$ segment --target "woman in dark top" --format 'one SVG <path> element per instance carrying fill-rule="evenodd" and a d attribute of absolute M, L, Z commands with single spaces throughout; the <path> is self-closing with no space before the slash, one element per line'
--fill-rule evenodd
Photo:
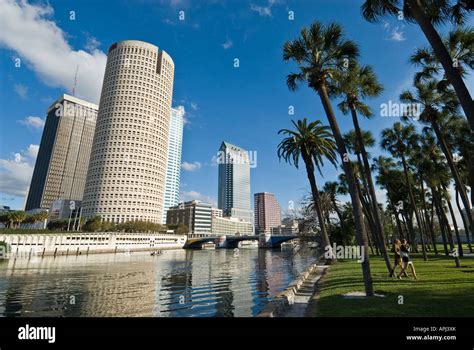
<path fill-rule="evenodd" d="M 394 265 L 390 273 L 389 277 L 390 277 L 394 276 L 396 268 L 399 267 L 401 268 L 402 266 L 402 261 L 400 253 L 401 243 L 402 242 L 398 239 L 396 239 L 394 243 L 393 249 L 395 254 L 394 259 Z M 405 271 L 405 276 L 408 277 L 408 276 Z"/>
<path fill-rule="evenodd" d="M 400 249 L 400 253 L 402 261 L 402 269 L 397 278 L 401 278 L 401 275 L 404 274 L 406 275 L 406 270 L 409 265 L 415 279 L 417 279 L 415 268 L 412 261 L 411 261 L 408 253 L 410 252 L 410 248 L 406 240 L 404 238 L 401 242 Z"/>

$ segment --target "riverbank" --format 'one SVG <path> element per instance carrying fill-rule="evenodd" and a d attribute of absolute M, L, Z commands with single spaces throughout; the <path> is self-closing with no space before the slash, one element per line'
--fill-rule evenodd
<path fill-rule="evenodd" d="M 418 279 L 408 278 L 401 279 L 389 278 L 385 265 L 382 259 L 378 257 L 371 257 L 370 263 L 375 292 L 384 296 L 371 298 L 343 297 L 347 293 L 364 291 L 361 269 L 360 264 L 355 261 L 345 261 L 341 260 L 331 265 L 329 271 L 321 280 L 320 292 L 317 309 L 312 316 L 329 317 L 395 317 L 399 316 L 414 317 L 454 317 L 473 316 L 474 309 L 474 257 L 465 257 L 461 262 L 462 268 L 455 268 L 453 259 L 443 256 L 428 255 L 428 261 L 423 261 L 421 254 L 410 254 L 415 265 Z"/>
<path fill-rule="evenodd" d="M 319 282 L 329 267 L 326 263 L 324 259 L 321 257 L 316 260 L 316 262 L 308 266 L 304 272 L 299 275 L 297 279 L 292 282 L 287 288 L 276 296 L 256 317 L 307 317 L 309 312 L 314 309 L 316 303 L 314 299 L 316 291 L 318 293 Z"/>

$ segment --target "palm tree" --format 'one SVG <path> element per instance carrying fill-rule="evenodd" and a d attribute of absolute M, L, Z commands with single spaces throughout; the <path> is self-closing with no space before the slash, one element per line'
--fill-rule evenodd
<path fill-rule="evenodd" d="M 359 141 L 359 137 L 355 131 L 356 130 L 351 130 L 343 135 L 344 140 L 347 150 L 355 155 L 357 160 L 357 166 L 360 173 L 355 177 L 360 179 L 364 188 L 364 190 L 368 197 L 368 201 L 372 204 L 372 198 L 370 194 L 367 177 L 365 177 L 364 166 L 362 158 L 362 148 L 366 149 L 364 145 L 372 148 L 375 144 L 375 140 L 372 135 L 371 131 L 360 130 L 360 135 L 361 141 Z"/>
<path fill-rule="evenodd" d="M 416 21 L 420 27 L 430 44 L 437 59 L 443 67 L 446 77 L 452 85 L 457 95 L 466 116 L 469 121 L 471 130 L 474 131 L 474 103 L 458 69 L 453 63 L 453 59 L 447 49 L 435 28 L 436 25 L 449 21 L 458 25 L 463 23 L 466 15 L 468 11 L 461 1 L 453 0 L 434 1 L 432 0 L 366 0 L 361 9 L 364 18 L 370 22 L 376 22 L 383 17 L 388 15 L 398 17 L 402 14 L 404 19 L 411 22 Z"/>
<path fill-rule="evenodd" d="M 355 154 L 357 161 L 352 163 L 353 165 L 354 172 L 357 182 L 360 186 L 359 195 L 365 216 L 369 224 L 370 231 L 374 237 L 374 240 L 377 244 L 377 252 L 380 245 L 384 240 L 380 238 L 384 235 L 382 231 L 381 233 L 377 224 L 373 210 L 374 208 L 372 204 L 373 203 L 368 186 L 367 180 L 364 174 L 364 167 L 361 154 L 361 144 L 354 129 L 350 131 L 344 134 L 344 141 L 348 151 Z M 363 144 L 371 147 L 376 143 L 370 131 L 363 131 L 362 129 L 361 134 Z M 388 255 L 387 258 L 389 260 Z"/>
<path fill-rule="evenodd" d="M 347 140 L 353 139 L 352 143 L 354 152 L 357 156 L 360 168 L 362 172 L 362 180 L 368 194 L 374 223 L 375 233 L 378 239 L 381 251 L 388 270 L 391 271 L 392 269 L 386 246 L 384 235 L 384 230 L 380 214 L 370 167 L 368 154 L 366 150 L 366 146 L 371 147 L 375 142 L 370 133 L 362 131 L 359 125 L 358 117 L 358 113 L 367 118 L 373 117 L 373 114 L 369 106 L 365 104 L 362 100 L 366 98 L 375 97 L 379 96 L 384 89 L 370 66 L 361 66 L 356 62 L 352 62 L 347 71 L 339 74 L 336 80 L 335 95 L 343 96 L 344 100 L 337 106 L 345 115 L 350 111 L 354 127 L 354 136 L 350 132 L 346 135 L 350 138 Z"/>
<path fill-rule="evenodd" d="M 422 110 L 419 116 L 420 121 L 429 124 L 435 133 L 450 169 L 456 185 L 460 192 L 462 202 L 466 210 L 466 215 L 471 228 L 474 227 L 474 221 L 471 214 L 471 206 L 462 180 L 456 165 L 454 161 L 452 153 L 446 139 L 443 126 L 446 122 L 447 117 L 456 113 L 458 105 L 454 91 L 450 89 L 439 90 L 437 81 L 433 79 L 426 81 L 419 81 L 414 83 L 414 90 L 406 90 L 401 93 L 400 98 L 401 102 L 415 103 L 422 106 Z"/>
<path fill-rule="evenodd" d="M 458 159 L 457 164 L 461 170 L 464 170 L 466 180 L 463 182 L 469 184 L 470 188 L 474 189 L 474 133 L 471 132 L 465 119 L 461 117 L 453 116 L 445 123 L 444 128 L 448 131 L 444 134 L 446 141 L 450 146 L 450 148 L 455 150 L 461 157 Z M 471 191 L 471 207 L 474 206 L 474 190 Z"/>
<path fill-rule="evenodd" d="M 412 161 L 416 167 L 420 183 L 422 204 L 426 222 L 427 230 L 430 234 L 435 254 L 438 255 L 434 230 L 432 220 L 429 214 L 426 198 L 425 183 L 429 186 L 427 187 L 433 189 L 433 182 L 438 182 L 443 175 L 444 177 L 448 170 L 446 168 L 444 159 L 436 143 L 435 137 L 425 129 L 423 133 L 423 137 L 420 140 L 420 147 L 412 157 Z"/>
<path fill-rule="evenodd" d="M 36 224 L 38 222 L 43 222 L 48 219 L 49 215 L 47 211 L 41 211 L 31 215 L 31 220 L 33 224 Z"/>
<path fill-rule="evenodd" d="M 379 174 L 376 179 L 378 185 L 385 189 L 387 193 L 388 207 L 392 210 L 394 214 L 397 227 L 399 233 L 399 237 L 404 238 L 403 228 L 400 221 L 399 214 L 397 207 L 395 203 L 393 195 L 390 184 L 392 183 L 393 174 L 394 174 L 393 170 L 395 169 L 396 165 L 393 159 L 388 157 L 379 156 L 379 157 L 373 159 L 372 170 L 377 170 Z"/>
<path fill-rule="evenodd" d="M 350 193 L 355 224 L 356 238 L 359 245 L 364 247 L 364 259 L 362 267 L 366 296 L 373 296 L 373 289 L 368 250 L 367 238 L 364 228 L 362 210 L 356 183 L 351 165 L 348 161 L 348 155 L 340 129 L 330 101 L 328 91 L 334 87 L 334 75 L 346 66 L 347 62 L 356 58 L 359 52 L 358 46 L 353 42 L 345 39 L 341 28 L 337 23 L 332 23 L 326 26 L 316 21 L 308 28 L 302 28 L 299 38 L 286 42 L 283 48 L 283 60 L 288 61 L 293 60 L 298 66 L 298 73 L 290 73 L 287 77 L 287 84 L 290 90 L 295 91 L 299 83 L 306 82 L 309 87 L 318 93 L 330 125 L 345 172 Z"/>
<path fill-rule="evenodd" d="M 453 64 L 463 78 L 467 75 L 468 69 L 474 69 L 474 31 L 470 28 L 457 28 L 451 31 L 444 40 L 444 43 L 451 57 L 455 60 Z M 432 49 L 428 47 L 417 48 L 414 54 L 410 58 L 410 62 L 416 66 L 420 66 L 422 70 L 415 75 L 415 81 L 428 80 L 435 78 L 439 76 L 443 79 L 440 82 L 440 88 L 444 88 L 451 84 L 442 73 L 443 73 L 442 67 Z"/>
<path fill-rule="evenodd" d="M 332 204 L 333 208 L 337 215 L 339 219 L 339 221 L 342 221 L 342 215 L 341 211 L 337 202 L 337 195 L 340 194 L 340 186 L 338 182 L 334 181 L 329 181 L 325 183 L 323 187 L 323 191 L 328 194 Z"/>
<path fill-rule="evenodd" d="M 413 209 L 420 234 L 420 238 L 423 252 L 423 258 L 426 262 L 427 258 L 426 249 L 422 231 L 421 220 L 416 205 L 415 197 L 414 196 L 412 186 L 408 172 L 409 172 L 406 158 L 409 150 L 414 148 L 418 142 L 414 126 L 412 125 L 403 126 L 399 121 L 393 125 L 393 128 L 387 128 L 382 131 L 382 139 L 381 144 L 382 148 L 388 151 L 393 155 L 401 159 L 403 167 L 406 182 L 408 189 L 410 201 Z"/>
<path fill-rule="evenodd" d="M 470 238 L 468 232 L 469 232 L 469 228 L 465 215 L 463 215 L 459 199 L 459 191 L 456 187 L 455 195 L 456 205 L 458 209 L 459 213 L 461 213 L 461 217 L 465 231 L 469 250 L 470 253 L 473 253 L 473 249 L 472 247 Z"/>
<path fill-rule="evenodd" d="M 430 160 L 423 163 L 424 171 L 424 179 L 431 193 L 433 208 L 438 218 L 439 226 L 443 243 L 445 256 L 449 255 L 447 247 L 448 240 L 450 232 L 449 224 L 444 213 L 444 209 L 442 201 L 442 197 L 440 188 L 443 182 L 450 181 L 451 177 L 444 157 L 442 153 L 439 149 L 432 134 L 426 129 L 424 129 L 424 135 L 421 149 L 420 151 Z"/>
<path fill-rule="evenodd" d="M 10 227 L 13 228 L 18 228 L 20 225 L 27 217 L 26 213 L 23 211 L 20 210 L 11 212 L 8 213 L 11 223 Z"/>
<path fill-rule="evenodd" d="M 324 245 L 331 248 L 331 245 L 324 220 L 320 197 L 314 173 L 315 166 L 321 175 L 321 167 L 324 158 L 328 159 L 332 164 L 336 165 L 335 143 L 328 127 L 323 125 L 320 120 L 308 123 L 306 118 L 296 122 L 292 121 L 296 130 L 283 129 L 277 133 L 288 137 L 282 140 L 278 146 L 278 158 L 282 159 L 298 168 L 300 155 L 305 164 L 314 204 L 314 208 L 317 214 Z"/>

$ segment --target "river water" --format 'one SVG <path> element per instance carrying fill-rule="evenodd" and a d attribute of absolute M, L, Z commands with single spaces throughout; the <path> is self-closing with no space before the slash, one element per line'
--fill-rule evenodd
<path fill-rule="evenodd" d="M 169 250 L 158 256 L 152 256 L 146 252 L 71 256 L 20 258 L 0 261 L 0 315 L 9 317 L 16 316 L 79 316 L 208 317 L 239 317 L 256 315 L 276 295 L 283 290 L 316 259 L 316 250 L 304 248 L 296 252 L 265 249 L 215 250 Z"/>

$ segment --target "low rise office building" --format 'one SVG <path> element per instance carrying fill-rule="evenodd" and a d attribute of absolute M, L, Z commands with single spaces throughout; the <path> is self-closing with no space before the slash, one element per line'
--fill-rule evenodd
<path fill-rule="evenodd" d="M 194 201 L 182 202 L 176 206 L 170 207 L 167 212 L 166 225 L 187 225 L 190 234 L 199 235 L 211 235 L 212 209 L 211 205 L 196 200 L 192 200 Z"/>
<path fill-rule="evenodd" d="M 274 235 L 295 235 L 299 234 L 299 220 L 287 218 L 283 220 L 281 225 L 277 227 L 273 227 L 271 230 L 271 234 Z"/>
<path fill-rule="evenodd" d="M 253 235 L 253 227 L 252 223 L 247 221 L 236 218 L 230 217 L 220 217 L 216 216 L 212 218 L 212 233 L 219 236 L 224 235 Z"/>

